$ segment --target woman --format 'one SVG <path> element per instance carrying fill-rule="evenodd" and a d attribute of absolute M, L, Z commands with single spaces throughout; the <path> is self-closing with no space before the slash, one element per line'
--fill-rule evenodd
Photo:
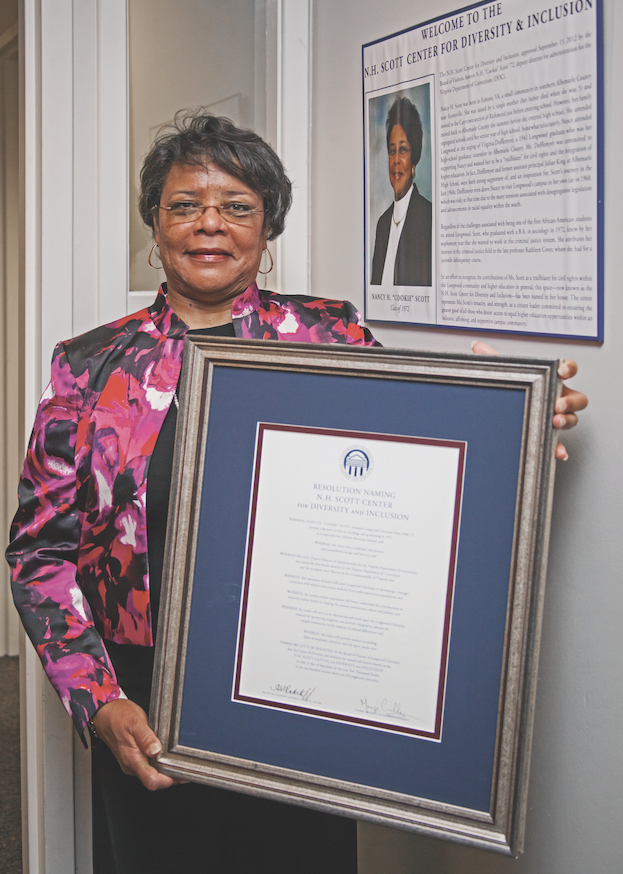
<path fill-rule="evenodd" d="M 258 290 L 255 280 L 267 242 L 281 233 L 290 203 L 291 185 L 276 154 L 255 134 L 235 128 L 229 121 L 200 112 L 180 119 L 158 137 L 146 159 L 141 176 L 140 210 L 154 237 L 167 280 L 150 308 L 56 346 L 50 384 L 42 396 L 20 486 L 20 504 L 8 552 L 16 604 L 48 675 L 81 736 L 88 724 L 96 739 L 93 744 L 94 869 L 97 874 L 177 872 L 188 867 L 214 872 L 355 872 L 357 835 L 352 821 L 198 785 L 178 785 L 149 765 L 161 748 L 147 721 L 176 415 L 176 396 L 185 334 L 192 330 L 236 337 L 375 345 L 352 304 L 307 297 L 289 297 Z M 576 392 L 560 400 L 556 427 L 571 427 L 585 400 Z M 576 372 L 571 362 L 565 376 Z"/>
<path fill-rule="evenodd" d="M 432 204 L 419 193 L 414 180 L 417 165 L 421 157 L 423 136 L 421 120 L 417 109 L 407 97 L 397 97 L 389 110 L 386 125 L 386 135 L 389 163 L 389 179 L 394 192 L 394 202 L 378 220 L 372 266 L 371 285 L 418 286 L 432 286 Z"/>

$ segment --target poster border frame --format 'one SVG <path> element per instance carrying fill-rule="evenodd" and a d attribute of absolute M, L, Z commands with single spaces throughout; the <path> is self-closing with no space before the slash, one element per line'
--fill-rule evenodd
<path fill-rule="evenodd" d="M 597 242 L 598 246 L 597 261 L 597 335 L 566 334 L 554 332 L 540 332 L 476 326 L 465 326 L 402 321 L 387 319 L 374 319 L 368 316 L 368 280 L 369 270 L 367 245 L 367 218 L 366 123 L 366 94 L 363 74 L 365 49 L 414 30 L 486 5 L 490 5 L 490 0 L 482 0 L 423 21 L 363 44 L 361 50 L 362 92 L 363 193 L 364 293 L 364 320 L 381 325 L 395 325 L 409 328 L 480 333 L 491 335 L 512 335 L 539 338 L 579 341 L 602 344 L 604 340 L 604 186 L 604 78 L 603 31 L 603 0 L 594 0 L 596 17 L 597 99 L 596 151 L 597 201 Z"/>

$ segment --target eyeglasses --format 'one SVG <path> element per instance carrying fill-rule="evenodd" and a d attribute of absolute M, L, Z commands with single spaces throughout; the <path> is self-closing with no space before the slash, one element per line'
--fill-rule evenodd
<path fill-rule="evenodd" d="M 401 145 L 397 150 L 395 146 L 391 146 L 388 151 L 389 156 L 393 157 L 397 154 L 402 157 L 406 155 L 411 152 L 410 146 Z"/>
<path fill-rule="evenodd" d="M 153 206 L 153 210 L 159 209 L 167 212 L 167 218 L 170 223 L 189 223 L 197 221 L 209 208 L 215 208 L 226 223 L 235 224 L 249 224 L 255 215 L 265 211 L 241 202 L 231 202 L 218 206 L 214 204 L 205 205 L 189 201 L 179 201 L 167 206 Z"/>

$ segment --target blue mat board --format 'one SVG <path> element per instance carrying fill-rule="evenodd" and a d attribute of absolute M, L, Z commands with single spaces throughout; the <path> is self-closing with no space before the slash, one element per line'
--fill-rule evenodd
<path fill-rule="evenodd" d="M 214 371 L 190 624 L 179 740 L 183 745 L 486 811 L 490 804 L 511 553 L 525 396 L 523 389 L 434 384 L 360 377 L 294 373 L 218 366 Z M 467 441 L 467 458 L 442 741 L 437 742 L 230 701 L 231 695 L 257 421 L 410 435 Z"/>

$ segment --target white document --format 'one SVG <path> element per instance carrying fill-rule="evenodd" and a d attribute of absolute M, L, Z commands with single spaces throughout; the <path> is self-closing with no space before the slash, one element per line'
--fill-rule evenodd
<path fill-rule="evenodd" d="M 370 726 L 440 740 L 466 444 L 459 442 L 259 424 L 233 700 Z"/>

